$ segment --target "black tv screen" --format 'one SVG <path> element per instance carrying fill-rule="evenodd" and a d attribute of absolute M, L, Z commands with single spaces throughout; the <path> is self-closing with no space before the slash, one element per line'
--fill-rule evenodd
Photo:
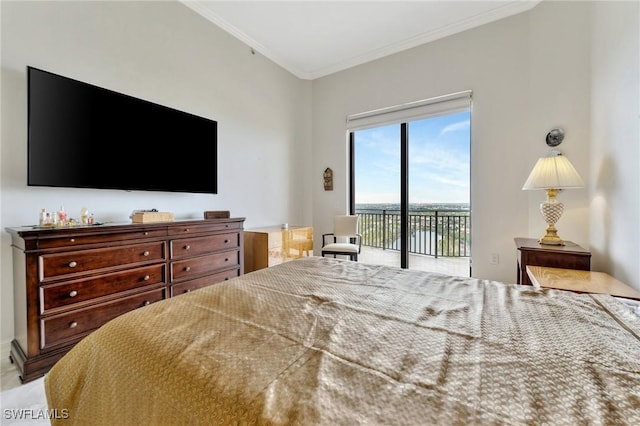
<path fill-rule="evenodd" d="M 217 194 L 217 121 L 201 117 L 32 67 L 27 67 L 28 81 L 28 186 L 35 186 L 114 189 Z"/>

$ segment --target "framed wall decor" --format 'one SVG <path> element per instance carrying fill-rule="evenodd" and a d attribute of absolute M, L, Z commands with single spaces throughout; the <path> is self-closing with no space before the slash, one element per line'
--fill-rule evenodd
<path fill-rule="evenodd" d="M 332 191 L 333 189 L 333 172 L 331 168 L 326 168 L 323 174 L 324 188 L 325 191 Z"/>

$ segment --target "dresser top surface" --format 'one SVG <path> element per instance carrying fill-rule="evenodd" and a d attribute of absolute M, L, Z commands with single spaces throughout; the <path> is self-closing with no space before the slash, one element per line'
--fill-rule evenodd
<path fill-rule="evenodd" d="M 188 225 L 213 225 L 217 223 L 244 222 L 245 218 L 226 218 L 222 219 L 184 219 L 166 222 L 137 223 L 125 222 L 110 222 L 92 225 L 86 225 L 64 226 L 60 227 L 52 226 L 40 226 L 36 225 L 16 227 L 8 227 L 4 229 L 11 234 L 18 235 L 41 235 L 54 236 L 58 234 L 79 233 L 107 232 L 138 229 L 165 228 Z"/>
<path fill-rule="evenodd" d="M 564 241 L 565 245 L 544 245 L 539 243 L 537 239 L 531 238 L 522 238 L 518 237 L 513 239 L 519 251 L 520 250 L 535 250 L 546 251 L 569 252 L 578 253 L 586 255 L 592 254 L 587 250 L 580 246 L 570 241 Z"/>

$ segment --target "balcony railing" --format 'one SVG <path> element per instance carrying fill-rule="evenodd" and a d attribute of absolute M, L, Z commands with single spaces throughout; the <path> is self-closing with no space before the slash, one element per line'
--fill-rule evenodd
<path fill-rule="evenodd" d="M 470 257 L 470 211 L 438 211 L 409 212 L 409 253 L 427 255 L 436 257 Z M 401 217 L 398 211 L 386 210 L 371 212 L 357 210 L 357 213 L 360 217 L 359 230 L 363 237 L 362 245 L 391 250 L 400 250 L 400 227 Z"/>

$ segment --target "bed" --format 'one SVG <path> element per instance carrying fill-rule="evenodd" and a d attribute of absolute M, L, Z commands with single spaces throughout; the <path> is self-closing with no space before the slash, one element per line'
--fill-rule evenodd
<path fill-rule="evenodd" d="M 316 425 L 569 424 L 640 424 L 640 318 L 628 306 L 607 295 L 576 294 L 558 290 L 536 290 L 530 287 L 310 256 L 251 273 L 124 314 L 89 335 L 54 366 L 44 379 L 49 409 L 67 410 L 68 418 L 53 420 L 53 424 L 184 425 L 246 424 L 251 425 Z"/>

